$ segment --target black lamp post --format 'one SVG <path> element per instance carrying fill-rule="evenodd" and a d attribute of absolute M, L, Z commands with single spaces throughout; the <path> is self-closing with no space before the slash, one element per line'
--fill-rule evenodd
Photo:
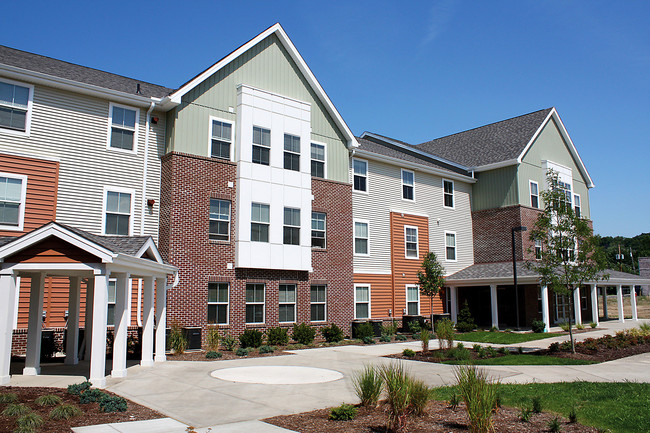
<path fill-rule="evenodd" d="M 520 232 L 527 231 L 527 227 L 523 226 L 519 226 L 511 228 L 512 240 L 512 252 L 513 274 L 514 283 L 516 310 L 516 323 L 518 331 L 520 327 L 519 306 L 517 276 L 516 254 L 515 245 L 515 232 Z"/>

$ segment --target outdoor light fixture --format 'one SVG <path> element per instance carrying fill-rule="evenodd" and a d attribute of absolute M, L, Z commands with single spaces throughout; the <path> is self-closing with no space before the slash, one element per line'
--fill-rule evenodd
<path fill-rule="evenodd" d="M 522 232 L 527 231 L 527 227 L 523 226 L 519 226 L 511 228 L 512 240 L 512 253 L 513 273 L 514 287 L 515 295 L 515 299 L 516 323 L 518 331 L 520 327 L 519 305 L 518 298 L 517 269 L 516 261 L 515 240 L 515 232 Z"/>

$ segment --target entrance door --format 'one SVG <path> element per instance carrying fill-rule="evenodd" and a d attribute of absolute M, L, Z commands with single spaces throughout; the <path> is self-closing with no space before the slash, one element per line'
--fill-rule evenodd
<path fill-rule="evenodd" d="M 564 322 L 568 322 L 569 320 L 570 308 L 569 301 L 568 297 L 555 293 L 555 306 L 556 318 L 555 323 Z"/>

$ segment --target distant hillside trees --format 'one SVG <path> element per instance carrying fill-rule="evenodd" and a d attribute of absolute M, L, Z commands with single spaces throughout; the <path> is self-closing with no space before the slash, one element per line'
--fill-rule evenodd
<path fill-rule="evenodd" d="M 650 233 L 644 233 L 631 238 L 620 236 L 613 237 L 609 236 L 596 236 L 598 243 L 605 252 L 607 268 L 615 270 L 622 270 L 624 272 L 639 274 L 638 263 L 639 257 L 650 257 Z M 622 261 L 616 260 L 616 256 L 619 252 L 619 244 L 621 248 L 621 254 L 625 255 Z M 633 261 L 630 253 L 630 247 L 633 255 Z"/>

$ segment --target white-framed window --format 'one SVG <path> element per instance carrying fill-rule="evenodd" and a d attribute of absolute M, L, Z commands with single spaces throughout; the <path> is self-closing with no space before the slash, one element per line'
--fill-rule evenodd
<path fill-rule="evenodd" d="M 535 208 L 539 208 L 539 190 L 538 183 L 534 181 L 530 180 L 529 182 L 530 196 L 530 203 L 531 207 Z"/>
<path fill-rule="evenodd" d="M 246 310 L 245 317 L 246 323 L 264 323 L 265 319 L 264 309 L 265 311 L 265 284 L 261 283 L 246 283 Z"/>
<path fill-rule="evenodd" d="M 535 253 L 535 257 L 538 261 L 539 260 L 542 258 L 542 240 L 538 239 L 536 239 L 534 245 Z"/>
<path fill-rule="evenodd" d="M 406 288 L 406 305 L 407 315 L 420 315 L 420 296 L 419 287 L 416 285 L 407 285 Z"/>
<path fill-rule="evenodd" d="M 284 210 L 283 242 L 286 245 L 300 245 L 300 209 L 294 208 L 285 207 Z"/>
<path fill-rule="evenodd" d="M 209 226 L 209 240 L 229 241 L 230 231 L 230 208 L 231 204 L 230 201 L 217 199 L 210 199 Z"/>
<path fill-rule="evenodd" d="M 577 217 L 581 217 L 581 198 L 579 194 L 574 194 L 574 204 L 573 202 L 574 208 L 574 212 Z"/>
<path fill-rule="evenodd" d="M 371 311 L 370 307 L 371 305 L 370 296 L 371 286 L 368 284 L 354 284 L 355 292 L 354 300 L 355 304 L 355 319 L 365 319 L 370 318 Z"/>
<path fill-rule="evenodd" d="M 108 296 L 107 294 L 108 301 L 107 304 L 107 326 L 115 326 L 115 317 L 116 295 L 116 289 L 117 279 L 109 279 L 107 289 Z"/>
<path fill-rule="evenodd" d="M 312 247 L 317 248 L 326 249 L 326 213 L 312 211 L 311 231 Z"/>
<path fill-rule="evenodd" d="M 456 240 L 456 232 L 451 232 L 445 231 L 445 252 L 447 261 L 457 261 Z"/>
<path fill-rule="evenodd" d="M 270 207 L 268 204 L 252 203 L 251 216 L 251 241 L 256 242 L 269 242 Z"/>
<path fill-rule="evenodd" d="M 326 310 L 327 296 L 327 285 L 312 285 L 310 289 L 310 320 L 313 322 L 319 322 L 327 320 Z"/>
<path fill-rule="evenodd" d="M 413 201 L 415 200 L 414 191 L 414 172 L 409 170 L 401 169 L 402 194 L 402 198 L 405 200 Z"/>
<path fill-rule="evenodd" d="M 122 235 L 127 236 L 132 233 L 134 206 L 133 207 L 135 190 L 113 187 L 104 187 L 103 225 L 103 235 Z"/>
<path fill-rule="evenodd" d="M 257 164 L 266 165 L 270 165 L 270 131 L 271 130 L 255 126 L 254 125 L 253 130 L 252 162 Z"/>
<path fill-rule="evenodd" d="M 418 259 L 419 255 L 418 234 L 418 228 L 413 226 L 404 226 L 405 240 L 405 257 L 411 259 Z"/>
<path fill-rule="evenodd" d="M 278 322 L 282 323 L 292 323 L 296 321 L 296 284 L 279 284 L 279 308 L 278 312 L 279 316 Z"/>
<path fill-rule="evenodd" d="M 33 101 L 34 86 L 9 80 L 3 78 L 0 82 L 0 131 L 14 135 L 29 136 L 30 130 Z"/>
<path fill-rule="evenodd" d="M 231 160 L 233 138 L 234 122 L 210 116 L 209 147 L 209 155 L 213 158 L 228 160 Z"/>
<path fill-rule="evenodd" d="M 284 134 L 284 169 L 295 171 L 300 171 L 300 137 L 288 134 Z"/>
<path fill-rule="evenodd" d="M 369 254 L 369 225 L 368 221 L 354 219 L 354 254 L 368 256 Z"/>
<path fill-rule="evenodd" d="M 139 109 L 137 108 L 119 105 L 110 103 L 109 108 L 108 148 L 114 150 L 126 151 L 130 153 L 137 153 L 137 144 L 138 134 L 137 127 L 139 123 Z"/>
<path fill-rule="evenodd" d="M 229 324 L 229 283 L 225 282 L 208 282 L 208 295 L 207 324 Z"/>
<path fill-rule="evenodd" d="M 368 165 L 367 161 L 356 159 L 354 157 L 352 161 L 353 165 L 353 190 L 361 192 L 368 192 L 367 173 L 368 175 Z"/>
<path fill-rule="evenodd" d="M 326 178 L 326 151 L 325 144 L 311 142 L 311 176 L 321 178 Z"/>
<path fill-rule="evenodd" d="M 455 209 L 454 186 L 454 182 L 450 180 L 442 179 L 443 187 L 443 207 L 448 208 Z"/>
<path fill-rule="evenodd" d="M 4 173 L 0 172 L 0 230 L 15 231 L 22 231 L 24 227 L 24 221 L 26 202 L 27 176 L 10 173 Z"/>

